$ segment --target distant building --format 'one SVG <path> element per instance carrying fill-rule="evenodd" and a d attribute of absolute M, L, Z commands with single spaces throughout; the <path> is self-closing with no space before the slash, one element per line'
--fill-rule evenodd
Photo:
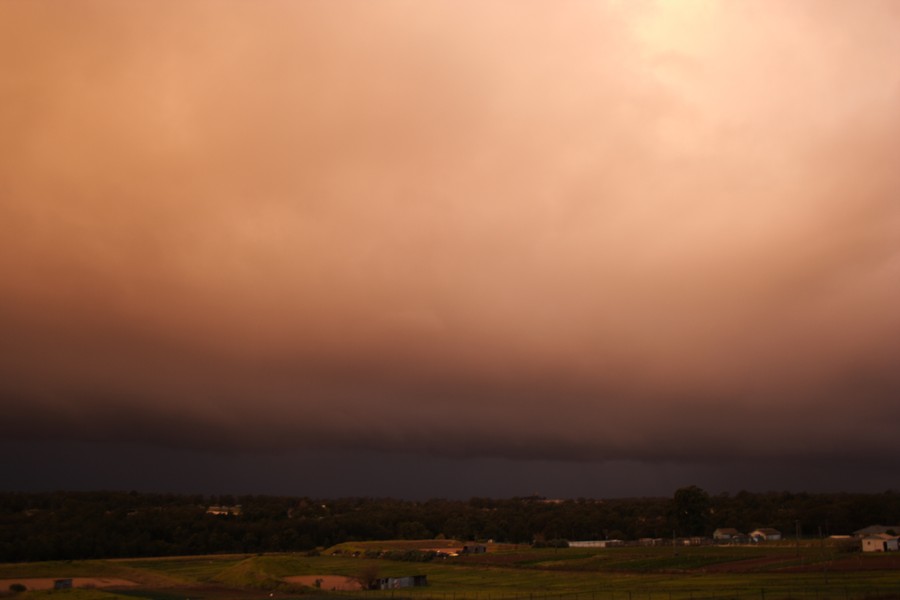
<path fill-rule="evenodd" d="M 592 548 L 590 547 L 601 548 L 624 545 L 623 544 L 622 540 L 612 540 L 597 540 L 575 541 L 569 541 L 568 543 L 569 547 Z"/>
<path fill-rule="evenodd" d="M 713 533 L 713 539 L 717 541 L 732 541 L 736 538 L 741 538 L 745 537 L 741 532 L 733 528 L 722 528 L 716 529 Z"/>
<path fill-rule="evenodd" d="M 463 547 L 442 547 L 438 548 L 425 548 L 420 550 L 423 552 L 434 552 L 436 557 L 441 558 L 451 557 L 455 557 L 462 553 L 463 553 Z"/>
<path fill-rule="evenodd" d="M 73 587 L 73 578 L 63 578 L 54 580 L 54 589 L 56 590 L 65 589 L 69 589 Z"/>
<path fill-rule="evenodd" d="M 477 554 L 486 553 L 487 549 L 486 545 L 482 544 L 466 544 L 462 550 L 462 554 Z"/>
<path fill-rule="evenodd" d="M 689 546 L 698 546 L 703 545 L 709 543 L 709 538 L 702 537 L 698 536 L 694 536 L 686 539 L 682 545 Z"/>
<path fill-rule="evenodd" d="M 427 586 L 427 575 L 412 575 L 414 576 L 380 578 L 375 581 L 373 589 L 388 590 L 412 587 Z"/>
<path fill-rule="evenodd" d="M 234 515 L 236 516 L 242 514 L 242 509 L 241 505 L 236 505 L 232 506 L 211 506 L 207 508 L 206 513 L 216 515 Z"/>
<path fill-rule="evenodd" d="M 780 531 L 772 528 L 760 528 L 753 531 L 748 536 L 755 541 L 777 541 L 782 539 L 782 535 Z"/>
<path fill-rule="evenodd" d="M 898 550 L 898 537 L 883 533 L 881 534 L 875 534 L 862 537 L 861 542 L 863 552 L 889 552 Z"/>
<path fill-rule="evenodd" d="M 637 545 L 650 547 L 657 546 L 670 546 L 673 544 L 673 540 L 669 538 L 639 538 L 637 541 Z"/>

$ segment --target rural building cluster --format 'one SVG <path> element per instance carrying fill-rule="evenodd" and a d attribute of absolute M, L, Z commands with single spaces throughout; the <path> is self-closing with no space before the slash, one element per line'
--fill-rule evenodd
<path fill-rule="evenodd" d="M 768 542 L 778 542 L 785 539 L 781 531 L 773 528 L 761 528 L 745 533 L 733 528 L 718 528 L 713 532 L 712 537 L 694 536 L 668 539 L 664 538 L 643 538 L 631 541 L 617 539 L 599 540 L 567 541 L 567 547 L 598 548 L 639 545 L 648 546 L 664 546 L 669 545 L 686 546 L 719 545 L 723 544 L 734 545 L 744 545 Z M 873 525 L 856 531 L 851 535 L 840 535 L 828 536 L 832 539 L 858 542 L 858 548 L 865 552 L 890 552 L 900 550 L 900 525 L 891 526 Z"/>

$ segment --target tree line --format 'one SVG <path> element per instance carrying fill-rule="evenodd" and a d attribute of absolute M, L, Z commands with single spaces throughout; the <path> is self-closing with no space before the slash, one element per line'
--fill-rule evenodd
<path fill-rule="evenodd" d="M 900 524 L 900 494 L 891 490 L 880 494 L 818 494 L 779 492 L 711 495 L 694 485 L 677 490 L 672 498 L 643 498 L 548 500 L 537 496 L 505 499 L 475 498 L 466 501 L 441 499 L 410 501 L 382 498 L 322 499 L 272 496 L 188 495 L 124 492 L 0 492 L 0 562 L 227 553 L 309 551 L 347 541 L 440 538 L 538 544 L 556 540 L 579 540 L 661 538 L 710 534 L 718 527 L 733 527 L 746 532 L 759 527 L 774 527 L 792 538 L 798 531 L 804 536 L 847 534 L 871 524 Z M 210 506 L 239 507 L 239 514 L 210 514 Z"/>

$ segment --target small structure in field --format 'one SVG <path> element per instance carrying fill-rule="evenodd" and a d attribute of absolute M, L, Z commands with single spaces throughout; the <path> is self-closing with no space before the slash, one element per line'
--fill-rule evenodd
<path fill-rule="evenodd" d="M 53 590 L 69 589 L 73 587 L 73 578 L 62 578 L 60 579 L 55 579 L 53 585 Z"/>
<path fill-rule="evenodd" d="M 487 552 L 487 546 L 483 544 L 468 544 L 463 547 L 461 554 L 479 554 Z"/>
<path fill-rule="evenodd" d="M 875 534 L 866 536 L 861 539 L 862 552 L 886 552 L 897 551 L 900 546 L 899 538 L 885 533 L 880 534 Z"/>
<path fill-rule="evenodd" d="M 427 586 L 427 575 L 414 575 L 412 576 L 379 578 L 374 581 L 373 589 L 388 590 L 413 587 Z"/>
<path fill-rule="evenodd" d="M 757 542 L 762 541 L 778 541 L 782 539 L 782 535 L 780 531 L 772 528 L 760 528 L 753 531 L 749 534 L 750 538 Z"/>
<path fill-rule="evenodd" d="M 741 532 L 733 528 L 718 528 L 713 533 L 713 540 L 721 542 L 729 542 L 734 540 L 737 538 L 743 538 L 744 536 Z"/>

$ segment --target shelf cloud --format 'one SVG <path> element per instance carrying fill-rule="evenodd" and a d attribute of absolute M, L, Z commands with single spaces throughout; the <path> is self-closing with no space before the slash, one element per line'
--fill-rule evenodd
<path fill-rule="evenodd" d="M 69 3 L 10 1 L 0 7 L 0 395 L 8 435 L 24 440 L 137 441 L 169 447 L 241 452 L 321 448 L 408 452 L 440 457 L 572 461 L 878 460 L 895 452 L 900 419 L 900 251 L 900 8 L 896 2 L 463 2 L 114 2 L 79 0 Z"/>

